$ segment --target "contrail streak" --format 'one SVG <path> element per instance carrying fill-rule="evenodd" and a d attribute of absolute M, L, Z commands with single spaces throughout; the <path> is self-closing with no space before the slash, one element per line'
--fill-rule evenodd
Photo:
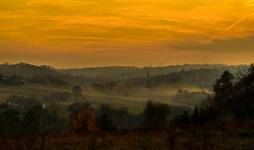
<path fill-rule="evenodd" d="M 250 16 L 254 15 L 254 11 L 250 13 L 245 16 L 244 16 L 238 20 L 236 21 L 225 29 L 216 35 L 212 36 L 211 35 L 211 39 L 215 39 L 219 37 L 228 31 L 232 30 L 233 28 L 237 26 L 245 20 L 249 18 Z"/>
<path fill-rule="evenodd" d="M 247 15 L 241 18 L 235 22 L 223 31 L 222 33 L 224 33 L 231 30 L 245 20 L 251 16 L 254 15 L 254 12 L 252 12 Z"/>

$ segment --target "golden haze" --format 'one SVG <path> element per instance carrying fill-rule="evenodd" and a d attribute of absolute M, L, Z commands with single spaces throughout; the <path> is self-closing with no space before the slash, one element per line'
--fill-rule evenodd
<path fill-rule="evenodd" d="M 184 0 L 180 1 L 170 0 L 85 0 L 2 0 L 0 3 L 0 62 L 18 62 L 22 61 L 39 64 L 50 64 L 60 67 L 98 66 L 115 65 L 149 65 L 193 63 L 226 63 L 233 64 L 254 62 L 254 44 L 253 34 L 254 12 L 254 0 L 225 0 L 221 1 L 209 0 Z"/>

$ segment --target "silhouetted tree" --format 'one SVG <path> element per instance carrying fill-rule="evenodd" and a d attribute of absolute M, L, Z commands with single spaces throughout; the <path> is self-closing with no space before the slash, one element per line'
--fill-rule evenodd
<path fill-rule="evenodd" d="M 238 121 L 239 120 L 253 120 L 254 118 L 254 77 L 254 65 L 252 64 L 249 69 L 248 73 L 246 75 L 242 75 L 239 79 L 239 81 L 235 84 L 234 97 L 234 104 L 233 111 Z"/>
<path fill-rule="evenodd" d="M 42 123 L 43 109 L 41 105 L 36 105 L 38 106 L 35 106 L 29 109 L 26 113 L 23 119 L 22 126 L 22 131 L 26 134 L 36 134 L 40 133 L 42 125 Z"/>
<path fill-rule="evenodd" d="M 44 109 L 42 113 L 42 118 L 41 122 L 42 120 L 41 125 L 43 127 L 40 127 L 44 130 L 50 129 L 52 127 L 56 125 L 60 125 L 58 124 L 62 121 L 61 120 L 57 114 L 57 112 L 55 111 L 51 111 L 48 109 Z"/>
<path fill-rule="evenodd" d="M 193 111 L 192 117 L 192 121 L 195 122 L 199 122 L 199 117 L 200 119 L 198 107 L 195 107 Z"/>
<path fill-rule="evenodd" d="M 0 84 L 3 84 L 4 80 L 4 75 L 0 73 Z"/>
<path fill-rule="evenodd" d="M 220 79 L 217 79 L 214 85 L 214 90 L 215 96 L 214 94 L 215 108 L 215 112 L 217 116 L 217 117 L 221 117 L 223 118 L 228 117 L 232 117 L 232 107 L 234 102 L 233 101 L 233 81 L 234 77 L 233 74 L 228 71 L 225 71 L 222 75 Z"/>
<path fill-rule="evenodd" d="M 113 131 L 115 127 L 113 123 L 113 120 L 112 120 L 116 110 L 111 107 L 111 106 L 106 104 L 102 104 L 98 109 L 97 114 L 97 125 L 100 129 L 104 131 L 109 132 Z"/>
<path fill-rule="evenodd" d="M 88 110 L 83 110 L 80 112 L 78 114 L 73 122 L 72 127 L 77 134 L 82 135 L 89 133 L 94 133 L 98 131 L 98 129 L 96 125 L 96 122 L 94 110 L 93 108 L 89 108 Z"/>
<path fill-rule="evenodd" d="M 109 132 L 113 131 L 115 129 L 115 125 L 114 127 L 112 119 L 109 114 L 105 113 L 104 113 L 98 118 L 97 123 L 98 128 L 104 131 Z"/>
<path fill-rule="evenodd" d="M 5 103 L 1 103 L 0 106 L 0 110 L 4 110 L 8 109 L 8 105 Z"/>
<path fill-rule="evenodd" d="M 12 109 L 8 109 L 6 110 L 0 114 L 0 134 L 4 134 L 17 133 L 19 131 L 21 123 L 20 114 L 17 110 Z"/>
<path fill-rule="evenodd" d="M 157 128 L 162 127 L 166 125 L 168 116 L 170 112 L 170 109 L 168 105 L 167 104 L 163 104 L 158 102 L 154 103 L 155 102 L 148 101 L 145 107 L 143 114 L 144 119 L 144 123 L 145 127 L 152 128 Z"/>
<path fill-rule="evenodd" d="M 76 119 L 79 113 L 83 111 L 84 112 L 85 112 L 91 108 L 91 104 L 89 103 L 75 103 L 71 104 L 69 107 L 68 105 L 68 110 L 70 114 L 69 115 L 69 119 L 71 123 Z"/>
<path fill-rule="evenodd" d="M 191 118 L 188 112 L 186 111 L 184 111 L 184 112 L 177 116 L 175 120 L 176 120 L 176 122 L 184 125 L 189 124 L 191 120 Z"/>
<path fill-rule="evenodd" d="M 199 116 L 201 120 L 221 120 L 221 119 L 241 121 L 252 120 L 254 119 L 254 82 L 254 65 L 251 65 L 247 73 L 243 73 L 235 80 L 233 74 L 228 71 L 225 71 L 220 78 L 216 80 L 214 87 L 214 96 L 208 98 L 205 104 L 200 108 L 199 112 Z"/>
<path fill-rule="evenodd" d="M 83 95 L 82 92 L 82 88 L 79 86 L 74 86 L 72 90 L 73 96 L 77 99 L 75 100 L 79 100 Z"/>
<path fill-rule="evenodd" d="M 114 108 L 109 105 L 105 104 L 102 104 L 97 110 L 96 116 L 97 120 L 97 124 L 103 128 L 106 126 L 108 127 L 110 126 L 112 127 L 108 128 L 108 131 L 114 129 L 128 129 L 136 127 L 140 125 L 142 121 L 142 117 L 140 115 L 132 114 L 129 113 L 128 108 L 123 107 L 119 108 Z"/>

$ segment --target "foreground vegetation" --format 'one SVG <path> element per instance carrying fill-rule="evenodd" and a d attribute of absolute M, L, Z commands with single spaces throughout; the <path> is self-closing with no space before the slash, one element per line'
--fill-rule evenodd
<path fill-rule="evenodd" d="M 254 144 L 253 141 L 254 137 L 252 133 L 250 133 L 250 129 L 242 129 L 231 128 L 223 131 L 214 129 L 210 127 L 199 129 L 196 127 L 189 126 L 190 129 L 180 129 L 178 128 L 174 130 L 170 129 L 153 132 L 151 132 L 143 131 L 145 132 L 131 131 L 108 133 L 104 133 L 90 134 L 83 136 L 77 136 L 73 134 L 53 135 L 46 134 L 39 136 L 27 137 L 1 138 L 0 148 L 6 150 L 28 150 L 32 149 L 45 150 L 64 150 L 62 149 L 71 150 L 117 150 L 176 150 L 205 150 L 236 150 L 243 149 L 249 150 L 254 148 Z"/>
<path fill-rule="evenodd" d="M 73 86 L 70 84 L 62 84 L 48 88 L 36 78 L 37 84 L 22 84 L 20 78 L 12 78 L 12 76 L 2 76 L 2 82 L 3 86 L 0 90 L 2 93 L 15 92 L 18 94 L 6 96 L 7 100 L 0 105 L 0 148 L 8 150 L 23 149 L 37 149 L 41 150 L 66 149 L 86 149 L 91 150 L 102 149 L 108 149 L 159 150 L 164 150 L 188 149 L 192 150 L 201 149 L 215 150 L 226 149 L 254 149 L 254 132 L 253 128 L 254 124 L 254 65 L 251 65 L 248 71 L 243 71 L 236 74 L 229 71 L 224 71 L 221 76 L 215 82 L 211 92 L 204 91 L 200 92 L 184 90 L 178 90 L 173 97 L 174 102 L 189 98 L 196 101 L 205 97 L 202 103 L 197 104 L 195 108 L 171 105 L 153 100 L 131 100 L 128 94 L 122 98 L 122 105 L 127 107 L 116 106 L 97 101 L 91 101 L 92 97 L 89 94 L 90 87 L 83 91 L 84 86 Z M 111 90 L 116 91 L 115 84 L 108 84 L 103 85 L 101 91 L 91 89 L 98 97 L 108 95 L 109 99 L 119 98 L 120 101 L 120 96 L 115 94 L 109 95 L 104 92 Z M 141 110 L 138 112 L 134 113 L 128 109 L 129 100 Z M 147 80 L 145 84 L 147 89 L 155 89 L 151 86 L 152 80 Z M 21 91 L 20 87 L 30 87 L 35 85 L 34 89 Z M 6 86 L 11 89 L 5 91 Z M 12 84 L 18 83 L 22 85 Z M 116 103 L 120 103 L 116 99 Z"/>

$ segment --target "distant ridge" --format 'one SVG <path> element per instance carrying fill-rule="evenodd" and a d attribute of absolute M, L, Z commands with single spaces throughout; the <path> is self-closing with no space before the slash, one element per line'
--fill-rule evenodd
<path fill-rule="evenodd" d="M 153 76 L 162 75 L 175 72 L 185 71 L 199 69 L 212 69 L 227 70 L 234 71 L 240 68 L 246 68 L 249 66 L 247 65 L 234 65 L 214 64 L 185 64 L 181 65 L 173 65 L 167 66 L 147 67 L 126 66 L 117 66 L 97 67 L 78 68 L 68 69 L 64 69 L 58 70 L 62 72 L 71 74 L 85 77 L 104 78 L 131 78 L 142 77 L 146 77 L 148 71 L 151 76 Z"/>
<path fill-rule="evenodd" d="M 108 83 L 112 81 L 116 81 L 120 84 L 125 85 L 125 83 L 130 84 L 134 86 L 145 86 L 148 76 L 150 81 L 151 86 L 169 85 L 190 84 L 194 84 L 201 87 L 210 87 L 214 80 L 220 76 L 223 71 L 227 70 L 233 72 L 246 71 L 249 65 L 238 65 L 208 64 L 195 64 L 173 65 L 169 66 L 149 67 L 122 66 L 95 67 L 82 68 L 64 69 L 57 69 L 51 66 L 47 65 L 34 65 L 26 63 L 10 64 L 6 63 L 4 64 L 0 64 L 0 73 L 9 76 L 16 75 L 21 76 L 28 80 L 42 78 L 50 81 L 48 82 L 59 80 L 74 84 L 75 85 L 86 85 L 101 84 Z"/>
<path fill-rule="evenodd" d="M 56 74 L 60 73 L 53 67 L 48 65 L 41 65 L 39 66 L 26 63 L 21 63 L 15 64 L 3 63 L 5 64 L 0 64 L 0 73 L 7 75 L 18 75 L 22 76 L 29 77 L 39 74 Z"/>

